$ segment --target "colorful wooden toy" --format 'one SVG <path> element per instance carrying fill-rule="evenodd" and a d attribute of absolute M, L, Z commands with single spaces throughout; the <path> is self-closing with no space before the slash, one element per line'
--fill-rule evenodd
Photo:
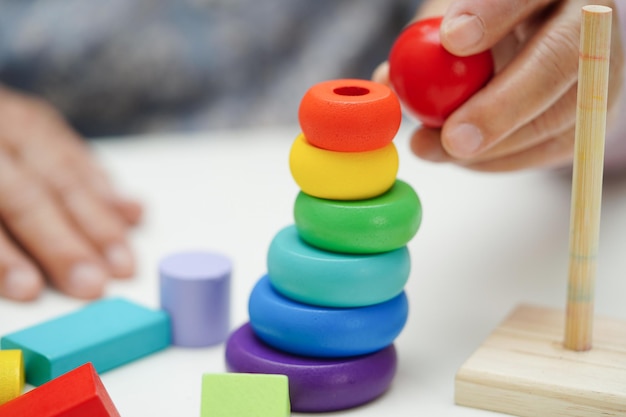
<path fill-rule="evenodd" d="M 301 239 L 296 228 L 292 225 L 280 230 L 270 244 L 267 256 L 268 276 L 274 289 L 290 299 L 303 303 L 327 307 L 361 307 L 384 302 L 401 293 L 409 277 L 410 271 L 410 254 L 406 247 L 387 252 L 374 254 L 357 254 L 351 255 L 329 252 L 308 244 Z"/>
<path fill-rule="evenodd" d="M 266 343 L 278 349 L 297 355 L 332 358 L 369 354 L 390 345 L 400 333 L 406 322 L 408 315 L 408 301 L 404 292 L 385 302 L 365 307 L 349 308 L 335 308 L 314 306 L 297 302 L 283 296 L 273 289 L 268 277 L 264 276 L 257 282 L 249 298 L 249 309 L 250 323 L 256 334 Z"/>
<path fill-rule="evenodd" d="M 0 350 L 0 405 L 20 396 L 24 388 L 25 381 L 23 355 L 21 350 Z"/>
<path fill-rule="evenodd" d="M 326 412 L 355 407 L 373 400 L 383 394 L 391 384 L 397 368 L 397 360 L 396 351 L 393 345 L 387 347 L 372 354 L 346 358 L 315 358 L 292 355 L 273 348 L 262 342 L 254 333 L 249 324 L 244 324 L 231 335 L 227 342 L 225 355 L 228 371 L 235 372 L 273 374 L 287 375 L 289 382 L 289 388 L 292 410 L 296 412 Z"/>
<path fill-rule="evenodd" d="M 289 386 L 287 377 L 283 375 L 250 374 L 246 373 L 224 373 L 220 374 L 204 374 L 202 378 L 201 417 L 289 417 L 291 409 L 289 398 Z"/>
<path fill-rule="evenodd" d="M 498 327 L 479 349 L 462 366 L 456 376 L 455 397 L 457 404 L 527 417 L 534 416 L 566 416 L 585 417 L 626 415 L 626 322 L 604 318 L 594 320 L 593 314 L 595 273 L 599 238 L 605 132 L 606 128 L 612 13 L 609 7 L 589 5 L 582 8 L 580 39 L 578 89 L 574 161 L 572 187 L 567 308 L 565 312 L 533 306 L 521 305 Z"/>
<path fill-rule="evenodd" d="M 226 340 L 230 327 L 230 280 L 232 268 L 232 263 L 228 257 L 218 253 L 203 251 L 188 251 L 171 254 L 163 259 L 159 265 L 161 306 L 169 315 L 172 328 L 172 344 L 180 346 L 191 347 L 209 346 L 220 343 Z"/>
<path fill-rule="evenodd" d="M 324 250 L 347 253 L 377 253 L 391 251 L 404 246 L 414 237 L 420 226 L 422 214 L 420 200 L 412 187 L 403 181 L 397 180 L 390 190 L 379 196 L 365 200 L 346 201 L 322 199 L 310 196 L 303 192 L 298 193 L 294 206 L 294 217 L 299 236 L 308 243 Z"/>
<path fill-rule="evenodd" d="M 363 152 L 339 152 L 321 149 L 309 144 L 302 133 L 293 143 L 290 154 L 289 161 L 292 176 L 302 191 L 310 195 L 321 198 L 340 200 L 355 200 L 372 198 L 385 192 L 392 187 L 395 181 L 399 163 L 397 151 L 393 142 L 379 149 Z"/>
<path fill-rule="evenodd" d="M 566 319 L 562 310 L 521 304 L 503 321 L 474 353 L 463 364 L 455 377 L 455 402 L 460 405 L 526 417 L 537 416 L 566 416 L 585 417 L 626 415 L 626 322 L 603 317 L 595 320 L 595 346 L 589 351 L 579 352 L 566 349 L 563 344 Z"/>
<path fill-rule="evenodd" d="M 106 389 L 91 363 L 86 363 L 28 392 L 5 404 L 0 406 L 0 417 L 121 417 Z"/>
<path fill-rule="evenodd" d="M 110 298 L 94 302 L 74 312 L 2 337 L 0 345 L 3 349 L 21 349 L 24 355 L 26 382 L 36 386 L 47 382 L 87 362 L 92 362 L 97 371 L 101 373 L 165 348 L 170 344 L 169 318 L 165 312 L 152 310 L 120 298 Z"/>
<path fill-rule="evenodd" d="M 303 97 L 299 109 L 299 120 L 302 131 L 308 142 L 317 147 L 338 152 L 358 152 L 369 151 L 386 146 L 394 139 L 401 122 L 401 111 L 398 99 L 387 86 L 367 80 L 355 79 L 342 79 L 322 82 L 315 85 L 308 90 Z"/>
<path fill-rule="evenodd" d="M 228 369 L 235 372 L 272 373 L 289 375 L 293 410 L 305 412 L 321 412 L 345 409 L 372 401 L 388 388 L 395 372 L 397 359 L 393 342 L 405 325 L 408 315 L 408 301 L 403 289 L 410 274 L 410 256 L 406 245 L 417 231 L 421 221 L 421 205 L 417 195 L 410 186 L 396 179 L 398 168 L 398 154 L 393 142 L 401 120 L 401 110 L 397 99 L 388 87 L 368 81 L 347 79 L 324 82 L 310 88 L 301 102 L 299 114 L 302 131 L 292 145 L 288 161 L 292 176 L 301 190 L 294 206 L 295 223 L 278 232 L 272 241 L 267 256 L 268 273 L 257 282 L 248 300 L 249 323 L 234 333 L 227 342 L 226 357 Z"/>

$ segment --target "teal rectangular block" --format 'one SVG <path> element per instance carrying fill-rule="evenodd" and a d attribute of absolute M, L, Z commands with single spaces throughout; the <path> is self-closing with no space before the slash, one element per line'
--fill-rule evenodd
<path fill-rule="evenodd" d="M 4 336 L 0 340 L 0 349 L 21 349 L 24 354 L 26 380 L 29 384 L 37 386 L 49 381 L 87 362 L 91 362 L 99 374 L 165 348 L 170 344 L 170 328 L 169 317 L 166 312 L 159 310 L 152 310 L 121 298 L 110 298 L 94 302 L 74 312 Z"/>

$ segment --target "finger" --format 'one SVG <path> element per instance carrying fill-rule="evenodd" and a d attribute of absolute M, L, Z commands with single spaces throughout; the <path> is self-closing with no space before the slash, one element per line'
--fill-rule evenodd
<path fill-rule="evenodd" d="M 68 181 L 77 182 L 76 186 L 82 186 L 96 199 L 109 210 L 113 210 L 115 215 L 125 222 L 128 225 L 135 225 L 139 223 L 143 214 L 143 208 L 141 204 L 135 200 L 122 196 L 115 190 L 109 177 L 105 172 L 100 165 L 96 163 L 91 155 L 80 157 L 69 155 L 65 160 L 63 165 L 48 166 L 49 172 L 46 177 L 53 188 L 58 191 L 63 191 L 67 186 Z"/>
<path fill-rule="evenodd" d="M 466 56 L 474 54 L 490 49 L 509 33 L 513 31 L 516 26 L 538 11 L 543 9 L 556 0 L 491 0 L 475 1 L 464 0 L 453 2 L 446 12 L 442 21 L 440 35 L 443 46 L 451 53 L 460 56 Z"/>
<path fill-rule="evenodd" d="M 140 222 L 143 217 L 144 210 L 142 204 L 134 200 L 123 198 L 121 198 L 116 201 L 112 203 L 120 215 L 121 215 L 128 225 L 134 226 L 140 223 Z"/>
<path fill-rule="evenodd" d="M 114 186 L 109 176 L 102 167 L 91 154 L 69 157 L 73 166 L 73 170 L 79 173 L 82 181 L 90 191 L 94 193 L 105 203 L 114 209 L 128 225 L 136 225 L 140 220 L 143 213 L 143 207 L 138 201 L 124 196 L 119 193 Z"/>
<path fill-rule="evenodd" d="M 440 130 L 436 129 L 428 128 L 421 126 L 414 131 L 411 137 L 410 146 L 413 153 L 420 158 L 432 162 L 455 162 L 456 160 L 448 154 L 441 144 Z"/>
<path fill-rule="evenodd" d="M 46 102 L 2 88 L 0 92 L 2 96 L 0 103 L 0 112 L 13 123 L 0 124 L 0 133 L 15 153 L 19 155 L 32 171 L 36 173 L 47 183 L 51 175 L 61 170 L 74 170 L 74 174 L 89 188 L 101 198 L 103 202 L 113 207 L 128 224 L 136 224 L 140 219 L 143 210 L 138 202 L 121 196 L 117 193 L 106 173 L 97 162 L 83 140 L 73 130 L 56 110 Z"/>
<path fill-rule="evenodd" d="M 116 215 L 122 219 L 129 225 L 135 225 L 140 221 L 143 211 L 141 204 L 134 200 L 122 196 L 117 192 L 105 170 L 98 164 L 93 155 L 89 153 L 82 143 L 78 145 L 75 140 L 60 141 L 55 148 L 55 152 L 43 154 L 44 150 L 51 146 L 38 146 L 39 152 L 30 152 L 29 166 L 33 168 L 53 189 L 58 190 L 65 186 L 64 181 L 60 180 L 69 177 L 79 181 L 92 194 L 99 199 L 101 205 L 107 205 L 109 209 L 114 210 Z M 54 137 L 61 138 L 65 136 L 71 139 L 71 135 L 60 126 Z M 38 162 L 45 158 L 45 163 Z"/>
<path fill-rule="evenodd" d="M 575 125 L 576 115 L 577 87 L 573 86 L 562 98 L 545 112 L 517 130 L 510 135 L 504 140 L 497 143 L 496 145 L 482 153 L 477 155 L 476 160 L 481 161 L 490 160 L 517 153 L 537 145 L 549 139 L 559 136 L 570 129 Z"/>
<path fill-rule="evenodd" d="M 566 166 L 571 163 L 572 157 L 574 150 L 574 129 L 571 129 L 566 132 L 550 140 L 544 142 L 536 146 L 518 153 L 505 156 L 505 157 L 484 162 L 472 163 L 463 166 L 469 169 L 486 172 L 500 172 L 511 171 L 529 168 L 548 167 L 556 168 Z"/>
<path fill-rule="evenodd" d="M 411 140 L 411 148 L 414 154 L 423 159 L 433 162 L 450 162 L 465 165 L 471 165 L 483 163 L 513 155 L 534 147 L 545 141 L 558 137 L 571 130 L 575 123 L 575 112 L 577 90 L 575 86 L 569 90 L 567 94 L 545 113 L 519 129 L 509 136 L 506 140 L 501 142 L 470 160 L 460 160 L 453 157 L 446 152 L 441 143 L 440 136 L 440 131 L 436 129 L 420 128 L 413 133 Z"/>
<path fill-rule="evenodd" d="M 385 61 L 378 65 L 378 66 L 374 71 L 372 75 L 372 81 L 380 83 L 388 86 L 390 85 L 389 74 L 389 61 Z"/>
<path fill-rule="evenodd" d="M 21 245 L 38 263 L 53 284 L 62 291 L 74 296 L 84 298 L 95 298 L 102 295 L 107 275 L 97 254 L 90 245 L 73 226 L 45 187 L 26 171 L 16 164 L 11 156 L 0 148 L 0 217 L 13 236 Z"/>
<path fill-rule="evenodd" d="M 499 142 L 524 125 L 529 123 L 553 105 L 575 84 L 578 71 L 578 38 L 579 32 L 578 13 L 556 13 L 525 46 L 517 58 L 513 61 L 486 86 L 471 98 L 451 115 L 443 126 L 442 135 L 443 146 L 451 156 L 461 159 L 470 159 Z"/>
<path fill-rule="evenodd" d="M 104 176 L 99 174 L 97 167 L 90 167 L 82 161 L 86 158 L 77 159 L 70 154 L 57 156 L 64 159 L 64 163 L 48 166 L 49 171 L 42 181 L 46 181 L 60 201 L 78 228 L 105 259 L 110 274 L 116 277 L 131 277 L 134 273 L 134 259 L 125 238 L 128 225 L 126 220 L 119 212 L 124 212 L 129 217 L 133 215 L 132 211 L 133 207 L 129 203 L 120 208 L 115 205 L 118 201 L 112 198 L 107 202 L 102 199 L 102 193 L 98 194 L 91 182 L 84 180 L 90 176 L 104 182 Z"/>
<path fill-rule="evenodd" d="M 79 228 L 96 249 L 102 254 L 107 263 L 110 273 L 116 277 L 129 277 L 133 275 L 135 267 L 133 257 L 125 238 L 127 227 L 121 218 L 114 213 L 112 209 L 101 203 L 96 196 L 92 194 L 79 183 L 67 184 L 65 189 L 61 190 L 60 197 L 62 202 Z"/>
<path fill-rule="evenodd" d="M 15 244 L 0 226 L 0 295 L 13 300 L 20 301 L 27 301 L 35 299 L 40 293 L 44 285 L 44 280 L 37 268 L 27 258 Z"/>
<path fill-rule="evenodd" d="M 461 163 L 470 164 L 488 161 L 517 153 L 537 145 L 549 139 L 559 136 L 573 127 L 575 123 L 577 92 L 575 85 L 557 102 L 544 113 L 508 136 L 505 140 L 499 142 L 494 146 L 477 155 L 473 158 Z M 415 144 L 414 153 L 423 158 L 435 162 L 459 162 L 464 161 L 453 158 L 445 151 L 441 145 L 436 146 L 433 132 L 415 132 L 414 137 Z"/>

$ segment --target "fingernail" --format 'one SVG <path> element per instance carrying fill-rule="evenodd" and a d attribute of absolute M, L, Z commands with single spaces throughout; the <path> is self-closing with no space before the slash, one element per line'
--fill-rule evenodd
<path fill-rule="evenodd" d="M 443 34 L 447 40 L 455 49 L 460 51 L 478 44 L 484 35 L 484 28 L 482 23 L 476 15 L 464 14 L 446 21 L 443 27 Z"/>
<path fill-rule="evenodd" d="M 4 292 L 8 298 L 22 300 L 31 298 L 37 294 L 41 284 L 38 276 L 36 272 L 28 268 L 22 267 L 16 267 L 9 270 L 4 280 Z"/>
<path fill-rule="evenodd" d="M 466 156 L 470 156 L 480 149 L 483 142 L 483 136 L 480 130 L 475 126 L 471 124 L 463 123 L 454 128 L 446 134 L 447 138 L 447 150 L 453 155 L 462 157 Z"/>
<path fill-rule="evenodd" d="M 133 265 L 133 259 L 130 249 L 124 244 L 114 244 L 109 246 L 105 252 L 105 256 L 108 263 L 116 275 L 121 275 L 125 276 L 132 273 Z"/>
<path fill-rule="evenodd" d="M 89 298 L 98 296 L 102 293 L 107 277 L 106 273 L 97 265 L 85 262 L 81 262 L 73 266 L 70 272 L 68 286 L 68 291 L 72 294 L 79 297 L 89 297 Z"/>

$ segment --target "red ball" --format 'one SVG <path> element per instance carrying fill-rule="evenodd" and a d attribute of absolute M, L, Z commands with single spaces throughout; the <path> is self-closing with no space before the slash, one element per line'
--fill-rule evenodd
<path fill-rule="evenodd" d="M 384 85 L 367 80 L 355 79 L 338 79 L 319 83 L 310 88 L 303 97 L 299 109 L 299 118 L 300 126 L 307 142 L 316 147 L 328 150 L 342 152 L 359 152 L 375 150 L 384 147 L 393 140 L 400 126 L 402 115 L 399 101 L 391 89 Z"/>
<path fill-rule="evenodd" d="M 421 121 L 426 127 L 440 128 L 448 116 L 488 82 L 494 71 L 493 58 L 489 51 L 465 57 L 454 56 L 441 45 L 440 36 L 441 16 L 418 21 L 405 28 L 394 43 L 389 56 L 389 74 L 392 87 L 399 97 L 406 111 Z"/>

